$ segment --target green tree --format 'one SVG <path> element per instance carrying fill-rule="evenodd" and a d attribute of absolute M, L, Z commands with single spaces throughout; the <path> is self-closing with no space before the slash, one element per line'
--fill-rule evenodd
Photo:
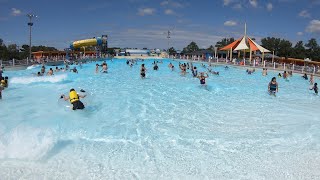
<path fill-rule="evenodd" d="M 168 49 L 169 55 L 172 55 L 177 53 L 175 49 L 173 48 L 175 47 L 172 47 Z"/>
<path fill-rule="evenodd" d="M 220 41 L 219 41 L 216 43 L 215 47 L 221 48 L 235 41 L 236 40 L 232 37 L 233 38 L 224 38 Z"/>
<path fill-rule="evenodd" d="M 303 41 L 298 41 L 294 47 L 293 50 L 291 57 L 295 58 L 304 59 L 306 56 L 306 49 L 305 49 Z"/>
<path fill-rule="evenodd" d="M 8 60 L 9 56 L 9 53 L 6 46 L 3 44 L 3 41 L 2 44 L 0 47 L 0 60 Z"/>
<path fill-rule="evenodd" d="M 183 48 L 183 53 L 189 53 L 194 52 L 199 50 L 199 49 L 198 45 L 194 42 L 192 41 L 187 47 Z"/>
<path fill-rule="evenodd" d="M 12 58 L 16 59 L 20 59 L 19 54 L 19 50 L 17 45 L 15 44 L 10 44 L 9 46 L 8 44 L 7 50 L 9 53 L 9 59 L 14 59 Z"/>
<path fill-rule="evenodd" d="M 25 45 L 21 45 L 23 46 L 21 47 L 19 57 L 20 55 L 20 59 L 24 59 L 28 57 L 29 55 L 29 45 L 23 44 Z"/>
<path fill-rule="evenodd" d="M 41 45 L 39 46 L 32 46 L 31 50 L 32 52 L 41 51 L 59 51 L 57 49 L 53 47 L 49 47 Z"/>
<path fill-rule="evenodd" d="M 320 61 L 320 48 L 315 38 L 312 38 L 312 40 L 311 38 L 305 46 L 308 48 L 306 51 L 307 56 L 313 60 Z"/>
<path fill-rule="evenodd" d="M 214 46 L 212 44 L 210 47 L 205 50 L 215 51 L 214 50 Z"/>
<path fill-rule="evenodd" d="M 286 58 L 290 57 L 290 55 L 292 52 L 292 43 L 290 41 L 283 39 L 282 39 L 279 44 L 279 46 L 278 55 Z"/>
<path fill-rule="evenodd" d="M 280 48 L 280 44 L 281 40 L 280 38 L 269 37 L 261 39 L 262 46 L 271 51 L 274 51 L 276 55 L 281 55 L 279 54 Z"/>

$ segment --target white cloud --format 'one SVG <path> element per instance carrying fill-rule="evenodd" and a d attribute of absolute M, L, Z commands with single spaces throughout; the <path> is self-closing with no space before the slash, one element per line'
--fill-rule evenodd
<path fill-rule="evenodd" d="M 236 3 L 233 7 L 233 9 L 242 9 L 242 6 L 239 2 L 237 5 Z"/>
<path fill-rule="evenodd" d="M 237 22 L 230 20 L 231 21 L 227 21 L 223 24 L 226 26 L 236 26 L 237 24 Z"/>
<path fill-rule="evenodd" d="M 21 10 L 14 8 L 10 9 L 13 11 L 10 13 L 14 16 L 18 16 L 22 14 Z"/>
<path fill-rule="evenodd" d="M 141 16 L 149 15 L 153 15 L 154 14 L 156 10 L 152 8 L 141 8 L 139 9 L 138 10 L 138 14 Z"/>
<path fill-rule="evenodd" d="M 223 4 L 224 6 L 228 6 L 231 2 L 231 0 L 223 0 Z"/>
<path fill-rule="evenodd" d="M 268 11 L 272 11 L 273 7 L 272 3 L 268 3 L 267 5 L 267 9 Z"/>
<path fill-rule="evenodd" d="M 169 4 L 169 1 L 167 0 L 164 1 L 160 3 L 161 6 L 165 6 Z"/>
<path fill-rule="evenodd" d="M 171 6 L 177 8 L 181 8 L 185 7 L 185 5 L 178 2 L 171 2 Z"/>
<path fill-rule="evenodd" d="M 166 0 L 160 3 L 161 6 L 170 6 L 172 8 L 181 8 L 185 7 L 185 5 L 181 3 L 177 2 L 176 2 L 172 0 L 168 1 L 170 0 Z"/>
<path fill-rule="evenodd" d="M 299 15 L 300 17 L 309 18 L 311 17 L 310 13 L 306 10 L 304 10 L 300 12 Z"/>
<path fill-rule="evenodd" d="M 249 0 L 250 5 L 256 8 L 258 5 L 258 4 L 257 0 Z"/>
<path fill-rule="evenodd" d="M 109 47 L 134 47 L 141 48 L 145 47 L 152 48 L 168 48 L 168 42 L 166 36 L 167 28 L 163 27 L 164 28 L 150 29 L 128 29 L 123 31 L 119 31 L 111 36 L 109 40 L 110 42 Z M 225 37 L 225 35 L 215 35 L 215 33 L 210 32 L 202 31 L 198 29 L 196 31 L 190 30 L 181 29 L 177 29 L 172 32 L 171 40 L 170 41 L 170 45 L 178 49 L 182 50 L 182 48 L 188 45 L 191 41 L 195 41 L 199 47 L 208 47 L 218 41 Z"/>
<path fill-rule="evenodd" d="M 164 13 L 167 15 L 172 15 L 176 13 L 174 11 L 170 9 L 166 9 Z"/>
<path fill-rule="evenodd" d="M 320 20 L 314 20 L 310 21 L 310 22 L 308 26 L 307 25 L 306 31 L 312 33 L 320 33 Z"/>
<path fill-rule="evenodd" d="M 299 36 L 303 35 L 303 32 L 297 32 L 298 37 Z"/>

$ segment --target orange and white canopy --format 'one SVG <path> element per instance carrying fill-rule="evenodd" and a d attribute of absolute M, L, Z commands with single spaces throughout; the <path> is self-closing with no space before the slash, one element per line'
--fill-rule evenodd
<path fill-rule="evenodd" d="M 269 52 L 270 52 L 269 50 L 261 46 L 255 42 L 250 38 L 246 36 L 241 37 L 243 38 L 238 39 L 232 43 L 220 49 L 221 50 L 230 50 L 234 51 L 242 50 L 259 51 L 264 53 Z"/>

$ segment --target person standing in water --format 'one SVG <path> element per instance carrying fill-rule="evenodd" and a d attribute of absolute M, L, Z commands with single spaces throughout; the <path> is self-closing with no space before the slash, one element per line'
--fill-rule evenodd
<path fill-rule="evenodd" d="M 310 81 L 309 79 L 310 85 L 312 85 L 314 84 L 314 75 L 312 73 L 310 76 Z"/>
<path fill-rule="evenodd" d="M 153 68 L 154 70 L 158 70 L 159 67 L 158 67 L 157 63 L 155 63 Z"/>
<path fill-rule="evenodd" d="M 99 64 L 96 64 L 96 69 L 95 70 L 97 74 L 99 71 Z"/>
<path fill-rule="evenodd" d="M 146 74 L 146 69 L 144 64 L 142 64 L 141 67 L 140 72 L 141 78 L 145 78 Z"/>
<path fill-rule="evenodd" d="M 48 76 L 52 76 L 53 74 L 53 70 L 54 69 L 50 68 L 47 74 Z"/>
<path fill-rule="evenodd" d="M 304 78 L 306 80 L 308 80 L 308 77 L 306 73 L 301 77 Z"/>
<path fill-rule="evenodd" d="M 271 95 L 275 95 L 278 91 L 278 83 L 276 81 L 276 77 L 273 77 L 271 81 L 268 86 L 268 91 L 270 94 Z"/>
<path fill-rule="evenodd" d="M 3 71 L 2 67 L 0 67 L 0 79 L 2 79 L 2 75 Z"/>
<path fill-rule="evenodd" d="M 314 83 L 314 85 L 311 89 L 310 87 L 310 90 L 314 90 L 315 94 L 318 95 L 318 90 L 317 83 Z"/>
<path fill-rule="evenodd" d="M 262 76 L 263 74 L 263 76 L 267 76 L 267 68 L 263 68 Z"/>
<path fill-rule="evenodd" d="M 286 71 L 284 71 L 283 76 L 284 79 L 287 79 L 288 77 L 288 75 Z"/>
<path fill-rule="evenodd" d="M 43 74 L 44 76 L 45 72 L 45 67 L 44 64 L 41 68 L 41 72 L 40 70 L 41 74 Z"/>
<path fill-rule="evenodd" d="M 108 73 L 108 67 L 106 62 L 105 61 L 102 65 L 102 72 L 104 73 Z"/>
<path fill-rule="evenodd" d="M 209 77 L 207 73 L 206 72 L 206 76 L 205 77 L 204 72 L 201 72 L 199 76 L 198 77 L 199 81 L 200 79 L 200 84 L 205 86 L 206 84 L 206 78 L 208 78 Z"/>
<path fill-rule="evenodd" d="M 198 75 L 197 67 L 193 67 L 192 72 L 193 77 L 197 77 Z"/>

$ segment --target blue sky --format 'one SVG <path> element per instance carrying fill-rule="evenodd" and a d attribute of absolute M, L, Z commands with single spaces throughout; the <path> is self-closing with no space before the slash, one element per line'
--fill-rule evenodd
<path fill-rule="evenodd" d="M 52 46 L 62 49 L 69 46 L 72 41 L 89 38 L 105 34 L 109 34 L 109 46 L 146 48 L 167 48 L 166 30 L 170 29 L 173 33 L 169 44 L 177 49 L 181 49 L 193 40 L 201 47 L 205 48 L 225 37 L 232 37 L 239 38 L 243 34 L 245 21 L 247 23 L 249 36 L 256 38 L 258 42 L 262 37 L 273 36 L 288 39 L 294 43 L 300 40 L 306 41 L 314 36 L 320 44 L 320 0 L 184 0 L 96 0 L 86 1 L 64 0 L 31 0 L 27 1 L 21 0 L 0 0 L 0 36 L 6 44 L 15 43 L 19 45 L 28 44 L 28 31 L 26 14 L 31 12 L 39 16 L 34 20 L 33 33 L 33 44 Z"/>

